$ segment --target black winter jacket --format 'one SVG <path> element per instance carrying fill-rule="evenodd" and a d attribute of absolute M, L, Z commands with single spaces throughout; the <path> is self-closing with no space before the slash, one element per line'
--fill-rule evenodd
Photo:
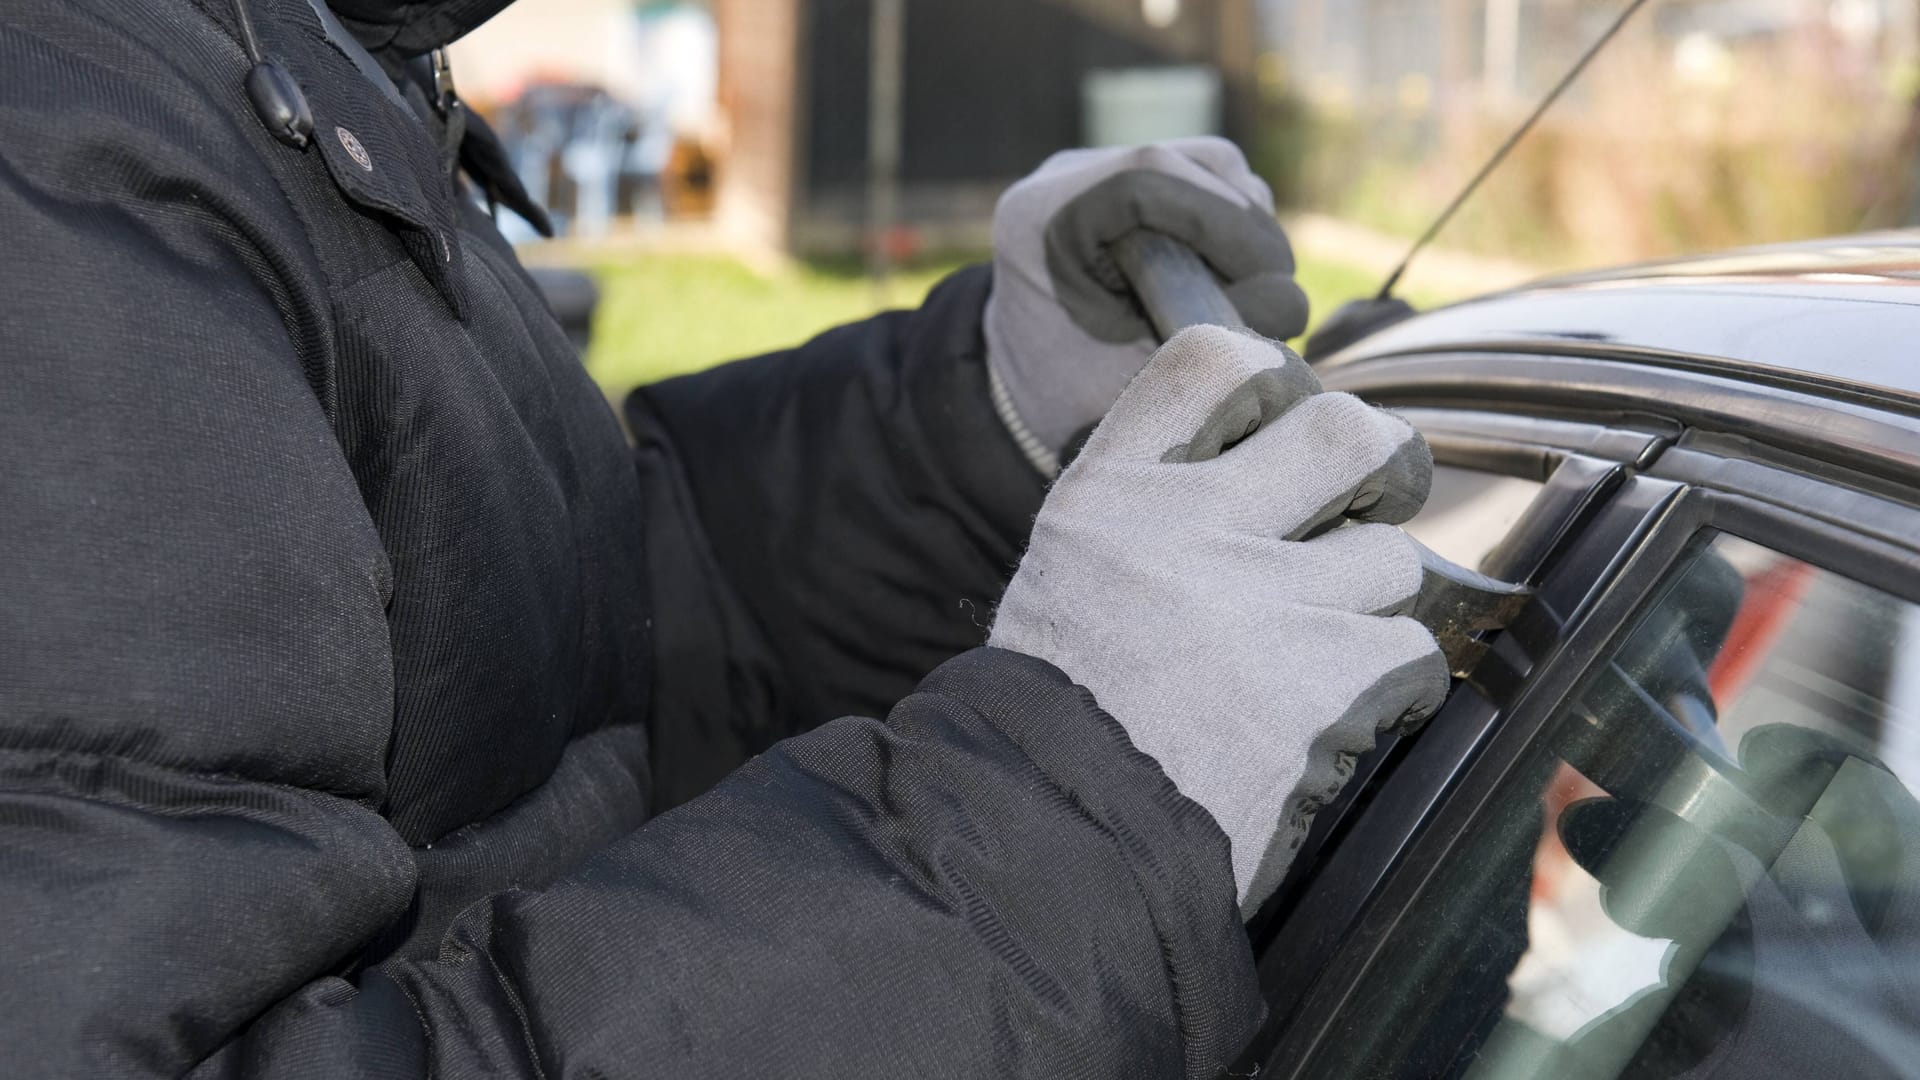
<path fill-rule="evenodd" d="M 456 187 L 437 114 L 373 81 L 303 0 L 246 0 L 265 46 L 304 87 L 317 124 L 304 151 L 269 138 L 241 91 L 248 65 L 226 0 L 10 0 L 0 28 L 0 1075 L 1202 1076 L 1232 1057 L 1260 1013 L 1220 833 L 1085 695 L 1047 664 L 974 646 L 1041 494 L 988 405 L 978 324 L 985 272 L 959 274 L 921 309 L 830 332 L 800 349 L 644 390 L 628 404 L 638 457 L 489 219 Z M 333 0 L 346 25 L 389 66 L 465 31 L 504 0 Z"/>

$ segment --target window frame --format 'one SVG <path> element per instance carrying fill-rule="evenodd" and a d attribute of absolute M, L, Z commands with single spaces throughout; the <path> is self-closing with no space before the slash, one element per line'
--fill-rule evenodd
<path fill-rule="evenodd" d="M 1628 520 L 1645 525 L 1595 581 L 1590 595 L 1501 710 L 1483 699 L 1473 739 L 1454 729 L 1459 692 L 1435 721 L 1445 738 L 1432 741 L 1450 753 L 1429 753 L 1419 769 L 1395 774 L 1395 787 L 1425 771 L 1453 774 L 1427 778 L 1428 799 L 1396 798 L 1399 792 L 1382 792 L 1352 828 L 1357 842 L 1336 849 L 1315 874 L 1315 884 L 1298 909 L 1305 922 L 1285 928 L 1288 935 L 1325 937 L 1328 926 L 1340 924 L 1322 963 L 1309 972 L 1296 968 L 1298 1005 L 1273 1034 L 1271 1050 L 1256 1057 L 1274 1076 L 1299 1075 L 1329 1035 L 1350 998 L 1423 888 L 1467 836 L 1467 828 L 1600 659 L 1618 646 L 1704 532 L 1728 533 L 1920 603 L 1920 510 L 1798 472 L 1685 449 L 1663 454 L 1645 473 L 1630 478 L 1597 517 L 1585 540 L 1596 541 Z M 1578 564 L 1564 561 L 1542 587 L 1549 604 L 1568 591 L 1564 577 L 1584 577 Z M 1364 832 L 1374 814 L 1398 814 L 1401 820 Z M 1343 899 L 1357 908 L 1344 918 L 1325 914 Z M 1401 838 L 1390 850 L 1368 850 L 1383 835 Z M 1263 975 L 1279 953 L 1272 948 L 1261 956 Z M 1645 497 L 1656 490 L 1669 493 L 1655 504 Z"/>
<path fill-rule="evenodd" d="M 1318 370 L 1325 385 L 1399 411 L 1424 432 L 1439 463 L 1546 481 L 1549 489 L 1482 569 L 1540 586 L 1543 600 L 1522 624 L 1495 638 L 1491 669 L 1504 673 L 1504 684 L 1460 688 L 1422 734 L 1389 741 L 1363 759 L 1342 796 L 1319 815 L 1280 893 L 1250 926 L 1269 1020 L 1235 1065 L 1239 1073 L 1265 1066 L 1285 1072 L 1308 1008 L 1343 977 L 1336 964 L 1365 917 L 1382 909 L 1407 857 L 1437 823 L 1488 742 L 1505 729 L 1525 678 L 1571 648 L 1592 647 L 1594 636 L 1620 630 L 1650 588 L 1634 558 L 1689 484 L 1744 495 L 1895 543 L 1920 534 L 1920 411 L 1893 407 L 1873 394 L 1836 394 L 1833 387 L 1759 382 L 1738 366 L 1667 365 L 1660 358 L 1501 345 L 1443 344 L 1371 355 L 1356 352 Z M 1562 628 L 1583 629 L 1575 641 Z"/>
<path fill-rule="evenodd" d="M 1485 684 L 1462 684 L 1423 732 L 1407 737 L 1384 736 L 1374 751 L 1360 758 L 1343 793 L 1317 815 L 1285 881 L 1248 927 L 1273 1019 L 1242 1061 L 1258 1060 L 1278 1028 L 1277 1021 L 1304 1001 L 1303 985 L 1293 975 L 1324 963 L 1343 939 L 1344 921 L 1303 912 L 1321 908 L 1328 883 L 1324 861 L 1338 852 L 1363 814 L 1373 824 L 1352 846 L 1395 856 L 1409 843 L 1427 808 L 1491 729 L 1506 689 L 1558 635 L 1559 616 L 1542 618 L 1539 606 L 1528 623 L 1500 636 L 1495 650 L 1505 657 L 1482 668 L 1503 674 Z M 1533 583 L 1562 562 L 1583 568 L 1565 576 L 1550 598 L 1556 611 L 1574 612 L 1609 573 L 1613 556 L 1645 523 L 1634 523 L 1629 512 L 1613 510 L 1611 527 L 1593 532 L 1596 521 L 1619 499 L 1633 469 L 1650 463 L 1672 442 L 1675 432 L 1660 425 L 1619 426 L 1454 408 L 1413 408 L 1401 411 L 1427 438 L 1437 463 L 1486 473 L 1540 480 L 1544 486 L 1524 516 L 1489 555 L 1483 568 L 1498 577 Z M 1361 869 L 1343 863 L 1333 910 L 1354 911 L 1392 862 Z M 1643 480 L 1640 496 L 1621 503 L 1647 515 L 1675 487 Z"/>

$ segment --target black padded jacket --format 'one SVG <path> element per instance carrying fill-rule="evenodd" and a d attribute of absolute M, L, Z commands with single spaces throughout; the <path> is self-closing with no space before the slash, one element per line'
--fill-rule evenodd
<path fill-rule="evenodd" d="M 241 90 L 249 64 L 225 0 L 11 0 L 0 20 L 0 1076 L 1204 1076 L 1232 1057 L 1261 1012 L 1220 832 L 1085 694 L 1045 663 L 975 646 L 1042 493 L 988 404 L 978 326 L 986 273 L 962 272 L 922 307 L 831 332 L 797 350 L 646 389 L 627 403 L 633 446 L 508 248 L 450 171 L 439 115 L 375 82 L 304 0 L 246 0 L 264 47 L 305 89 L 316 127 L 304 150 L 271 139 Z M 344 25 L 387 66 L 463 33 L 502 0 L 335 0 Z"/>

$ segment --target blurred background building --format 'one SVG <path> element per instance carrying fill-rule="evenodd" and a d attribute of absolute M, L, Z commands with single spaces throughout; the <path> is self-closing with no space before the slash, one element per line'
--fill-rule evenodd
<path fill-rule="evenodd" d="M 1244 0 L 917 0 L 900 4 L 898 81 L 875 85 L 875 0 L 713 0 L 709 3 L 634 2 L 630 0 L 525 0 L 457 46 L 459 84 L 507 135 L 531 187 L 577 229 L 604 233 L 619 212 L 652 215 L 707 209 L 658 198 L 657 184 L 680 180 L 673 147 L 701 171 L 686 188 L 711 180 L 720 223 L 743 242 L 803 253 L 858 250 L 869 227 L 873 109 L 891 109 L 897 130 L 897 247 L 982 247 L 998 192 L 1057 149 L 1197 134 L 1252 140 L 1259 114 L 1254 66 L 1261 42 L 1252 4 Z"/>
<path fill-rule="evenodd" d="M 712 152 L 723 126 L 716 91 L 718 44 L 713 16 L 705 4 L 675 0 L 535 0 L 513 6 L 454 47 L 455 76 L 462 96 L 495 124 L 534 200 L 550 208 L 561 231 L 592 236 L 608 234 L 620 219 L 701 216 L 711 211 Z M 517 240 L 532 237 L 528 228 L 507 228 Z"/>
<path fill-rule="evenodd" d="M 454 48 L 460 90 L 499 127 L 529 188 L 553 210 L 566 238 L 528 256 L 592 265 L 609 299 L 590 362 L 616 385 L 776 345 L 883 303 L 908 303 L 942 271 L 985 249 L 994 198 L 1055 150 L 1216 131 L 1237 141 L 1274 188 L 1318 312 L 1366 290 L 1629 0 L 522 0 Z M 1505 284 L 1526 273 L 1920 222 L 1920 0 L 1653 0 L 1465 209 L 1407 281 L 1415 299 L 1431 303 Z"/>
<path fill-rule="evenodd" d="M 744 175 L 722 179 L 721 210 L 762 241 L 809 253 L 857 247 L 868 215 L 870 112 L 888 92 L 898 97 L 898 218 L 926 246 L 984 246 L 994 200 L 1003 189 L 1057 149 L 1205 133 L 1250 138 L 1256 117 L 1254 66 L 1259 44 L 1250 4 L 1236 0 L 912 0 L 902 5 L 900 83 L 888 91 L 873 80 L 874 0 L 715 0 L 721 43 L 720 91 L 733 125 L 729 161 Z"/>

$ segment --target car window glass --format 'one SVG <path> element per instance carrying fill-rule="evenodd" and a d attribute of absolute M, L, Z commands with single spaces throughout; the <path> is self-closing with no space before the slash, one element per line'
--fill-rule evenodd
<path fill-rule="evenodd" d="M 1603 657 L 1496 786 L 1450 854 L 1408 906 L 1338 1016 L 1307 1075 L 1517 1077 L 1911 1075 L 1920 1059 L 1920 760 L 1920 605 L 1729 535 L 1704 540 L 1671 576 L 1619 647 Z"/>
<path fill-rule="evenodd" d="M 1543 486 L 1540 482 L 1447 465 L 1435 465 L 1430 497 L 1422 512 L 1404 526 L 1408 532 L 1437 553 L 1458 564 L 1476 568 L 1486 554 L 1510 532 Z"/>

